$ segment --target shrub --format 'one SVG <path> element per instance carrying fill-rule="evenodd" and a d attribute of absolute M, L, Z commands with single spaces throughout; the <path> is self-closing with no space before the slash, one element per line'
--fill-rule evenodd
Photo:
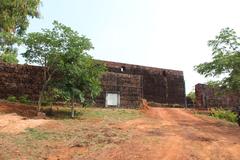
<path fill-rule="evenodd" d="M 17 100 L 18 99 L 14 96 L 9 96 L 7 99 L 7 101 L 12 102 L 16 102 Z"/>
<path fill-rule="evenodd" d="M 42 100 L 41 105 L 44 106 L 48 106 L 52 103 L 48 100 Z"/>
<path fill-rule="evenodd" d="M 0 61 L 2 61 L 6 63 L 18 64 L 16 63 L 18 63 L 17 54 L 11 53 L 5 53 L 1 55 L 0 56 Z"/>
<path fill-rule="evenodd" d="M 25 104 L 29 104 L 30 102 L 30 100 L 29 100 L 27 95 L 23 95 L 25 96 L 20 96 L 19 98 L 19 102 Z"/>
<path fill-rule="evenodd" d="M 223 109 L 224 108 L 220 108 L 218 109 L 211 109 L 210 116 L 221 119 L 224 119 L 231 122 L 237 122 L 237 114 L 229 110 Z"/>

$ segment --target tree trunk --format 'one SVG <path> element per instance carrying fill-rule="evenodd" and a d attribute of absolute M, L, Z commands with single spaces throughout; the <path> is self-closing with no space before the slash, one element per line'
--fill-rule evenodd
<path fill-rule="evenodd" d="M 37 111 L 40 112 L 41 108 L 41 104 L 44 90 L 45 90 L 47 75 L 47 70 L 45 66 L 44 68 L 43 79 L 44 83 L 40 92 L 38 102 L 38 106 Z"/>
<path fill-rule="evenodd" d="M 41 109 L 41 105 L 44 92 L 48 84 L 52 77 L 52 76 L 55 72 L 55 69 L 51 74 L 49 73 L 48 79 L 47 76 L 47 69 L 44 69 L 44 83 L 40 92 L 38 102 L 38 108 L 37 109 L 39 113 Z"/>
<path fill-rule="evenodd" d="M 40 92 L 38 102 L 38 106 L 37 111 L 40 112 L 41 108 L 41 104 L 44 90 L 42 86 L 42 90 Z"/>
<path fill-rule="evenodd" d="M 53 110 L 53 103 L 51 102 L 50 104 L 50 108 L 49 115 L 53 116 L 54 115 Z"/>
<path fill-rule="evenodd" d="M 45 81 L 40 92 L 38 102 L 38 112 L 40 112 L 41 108 L 41 106 L 43 95 L 49 81 L 50 81 L 50 77 L 47 81 Z"/>
<path fill-rule="evenodd" d="M 71 102 L 72 100 L 71 105 L 71 118 L 74 118 L 75 117 L 74 110 L 74 98 L 72 96 L 72 98 Z"/>

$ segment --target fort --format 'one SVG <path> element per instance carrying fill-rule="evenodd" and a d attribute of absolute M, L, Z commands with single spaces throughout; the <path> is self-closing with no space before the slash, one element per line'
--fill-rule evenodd
<path fill-rule="evenodd" d="M 105 97 L 108 92 L 120 93 L 120 104 L 124 106 L 136 106 L 139 99 L 143 98 L 149 101 L 166 104 L 174 104 L 185 105 L 185 86 L 183 72 L 174 70 L 156 68 L 130 64 L 113 62 L 106 61 L 102 61 L 108 67 L 108 72 L 104 75 L 102 79 L 103 91 L 97 102 L 101 104 L 106 103 Z"/>
<path fill-rule="evenodd" d="M 165 69 L 136 65 L 106 61 L 100 61 L 105 64 L 107 68 L 107 72 L 102 76 L 102 91 L 99 97 L 97 97 L 96 102 L 97 105 L 111 105 L 125 107 L 134 107 L 138 105 L 140 99 L 145 99 L 149 101 L 166 104 L 172 104 L 185 105 L 185 86 L 183 72 L 181 71 Z M 43 82 L 43 68 L 38 66 L 26 65 L 16 65 L 12 64 L 0 63 L 0 98 L 6 98 L 9 96 L 14 96 L 18 97 L 24 95 L 28 95 L 30 99 L 37 100 L 41 86 Z"/>
<path fill-rule="evenodd" d="M 240 95 L 239 93 L 227 92 L 223 89 L 219 88 L 214 88 L 209 86 L 205 84 L 200 84 L 200 83 L 195 85 L 196 104 L 196 107 L 208 108 L 213 107 L 218 107 L 231 108 L 235 108 L 240 105 L 240 98 L 239 100 Z"/>

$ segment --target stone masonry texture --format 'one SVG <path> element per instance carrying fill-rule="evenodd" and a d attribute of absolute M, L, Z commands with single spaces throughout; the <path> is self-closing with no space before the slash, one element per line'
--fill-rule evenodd
<path fill-rule="evenodd" d="M 141 80 L 141 86 L 142 90 L 141 97 L 149 101 L 160 103 L 169 104 L 174 104 L 185 105 L 185 84 L 183 74 L 183 72 L 181 71 L 172 70 L 156 68 L 152 67 L 148 67 L 136 65 L 121 63 L 105 61 L 101 61 L 108 67 L 108 72 L 115 73 L 119 73 L 129 75 L 137 75 L 142 77 Z"/>
<path fill-rule="evenodd" d="M 196 102 L 196 106 L 199 107 L 207 108 L 208 107 L 221 107 L 234 108 L 238 106 L 240 106 L 240 95 L 235 93 L 224 93 L 224 91 L 220 89 L 212 88 L 204 84 L 199 84 L 195 85 Z"/>
<path fill-rule="evenodd" d="M 16 65 L 12 64 L 0 63 L 0 98 L 6 98 L 9 96 L 14 96 L 18 97 L 26 95 L 30 97 L 29 98 L 33 100 L 37 100 L 39 95 L 39 91 L 40 91 L 43 80 L 43 69 L 42 67 L 26 65 Z"/>
<path fill-rule="evenodd" d="M 108 70 L 102 77 L 102 88 L 103 90 L 100 96 L 96 100 L 97 105 L 105 105 L 105 97 L 107 92 L 118 92 L 120 95 L 120 102 L 122 107 L 134 107 L 138 105 L 140 99 L 144 98 L 148 101 L 167 104 L 174 104 L 185 105 L 185 87 L 183 73 L 182 71 L 164 69 L 121 63 L 105 61 L 99 61 L 105 64 Z M 13 96 L 20 97 L 18 96 L 28 95 L 30 99 L 37 100 L 41 86 L 43 82 L 43 69 L 42 67 L 27 65 L 13 65 L 2 63 L 0 63 L 0 98 L 6 98 L 9 96 Z"/>
<path fill-rule="evenodd" d="M 104 106 L 105 104 L 105 97 L 107 92 L 114 93 L 119 93 L 120 95 L 120 104 L 121 106 L 134 107 L 138 106 L 140 101 L 142 97 L 142 76 L 138 75 L 124 74 L 120 73 L 108 72 L 102 76 L 102 88 L 103 90 L 100 96 L 96 99 L 96 103 L 99 105 Z"/>

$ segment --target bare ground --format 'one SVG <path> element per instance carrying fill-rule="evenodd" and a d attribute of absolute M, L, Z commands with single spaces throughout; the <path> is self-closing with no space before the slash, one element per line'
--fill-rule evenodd
<path fill-rule="evenodd" d="M 39 119 L 31 119 L 28 117 L 33 117 L 34 112 L 33 108 L 28 107 L 23 105 L 7 103 L 3 104 L 0 104 L 0 113 L 2 113 L 2 115 L 0 115 L 0 133 L 4 133 L 17 134 L 26 130 L 24 129 L 30 128 L 34 128 L 38 126 L 42 125 L 48 122 L 49 122 L 49 120 Z"/>
<path fill-rule="evenodd" d="M 39 124 L 27 127 L 33 128 L 37 127 L 41 132 L 33 132 L 32 138 L 21 133 L 17 141 L 26 139 L 27 144 L 20 143 L 21 148 L 14 142 L 9 143 L 8 139 L 13 140 L 5 134 L 3 135 L 4 139 L 0 140 L 0 149 L 5 149 L 5 151 L 14 150 L 13 155 L 9 155 L 8 159 L 15 159 L 16 154 L 18 159 L 27 159 L 30 154 L 37 159 L 60 160 L 115 160 L 189 160 L 240 160 L 240 129 L 237 125 L 220 120 L 213 119 L 205 116 L 196 116 L 189 111 L 184 109 L 168 108 L 152 108 L 144 113 L 144 115 L 139 118 L 124 121 L 120 120 L 108 119 L 110 115 L 88 120 L 69 120 L 65 121 L 55 120 L 51 120 L 47 123 Z M 0 119 L 7 119 L 18 115 L 8 113 L 4 107 L 0 105 L 0 113 Z M 17 122 L 21 124 L 27 120 L 34 120 L 17 117 L 21 120 Z M 38 133 L 43 139 L 34 136 Z M 4 153 L 0 150 L 0 158 Z M 7 127 L 14 125 L 10 123 Z M 10 129 L 5 129 L 5 131 L 10 131 Z M 34 155 L 42 155 L 37 157 Z M 129 111 L 124 111 L 123 114 Z M 32 147 L 27 146 L 32 144 Z"/>
<path fill-rule="evenodd" d="M 135 133 L 133 138 L 127 142 L 124 143 L 115 148 L 111 148 L 96 154 L 90 158 L 101 160 L 103 159 L 108 160 L 158 160 L 162 159 L 169 160 L 196 160 L 200 159 L 207 160 L 240 160 L 240 130 L 238 126 L 234 125 L 218 120 L 211 119 L 206 117 L 197 117 L 188 112 L 183 109 L 161 108 L 152 108 L 147 114 L 149 118 L 146 118 L 129 121 L 119 126 L 124 129 L 134 128 Z"/>
<path fill-rule="evenodd" d="M 38 126 L 42 125 L 48 122 L 49 122 L 49 120 L 39 119 L 28 119 L 24 117 L 22 117 L 16 114 L 6 114 L 4 115 L 0 115 L 0 133 L 8 133 L 17 134 L 26 130 L 24 129 L 30 128 L 34 128 Z"/>

